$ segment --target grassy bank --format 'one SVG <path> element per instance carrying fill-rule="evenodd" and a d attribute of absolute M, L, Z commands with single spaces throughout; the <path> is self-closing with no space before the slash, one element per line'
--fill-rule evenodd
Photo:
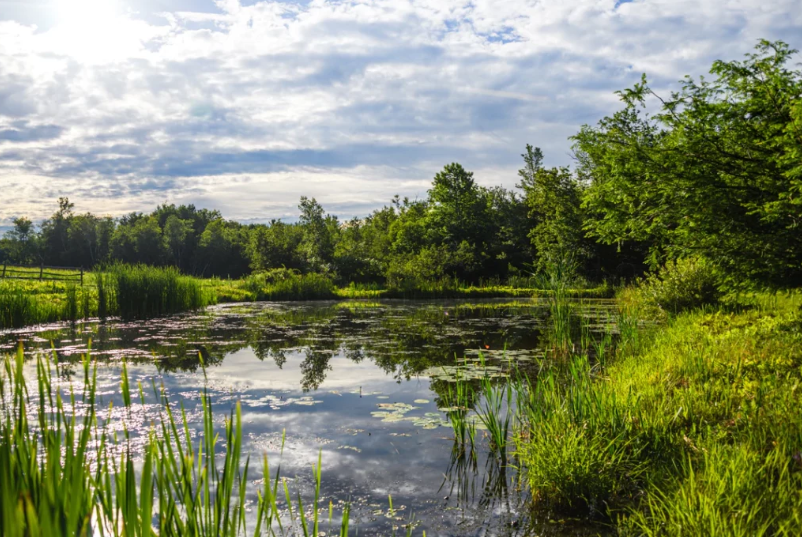
<path fill-rule="evenodd" d="M 184 311 L 200 309 L 217 301 L 217 293 L 214 287 L 207 285 L 201 280 L 182 275 L 174 268 L 157 268 L 140 265 L 114 265 L 101 272 L 86 274 L 83 285 L 61 281 L 15 280 L 0 280 L 0 329 L 63 321 L 74 321 L 85 318 L 117 316 L 125 318 L 145 318 Z"/>
<path fill-rule="evenodd" d="M 85 274 L 83 285 L 61 281 L 0 280 L 0 329 L 94 317 L 120 316 L 126 318 L 145 318 L 197 309 L 216 303 L 258 301 L 344 300 L 357 299 L 459 299 L 548 297 L 553 291 L 529 287 L 516 287 L 493 282 L 482 285 L 471 285 L 452 279 L 446 279 L 404 287 L 387 287 L 374 284 L 353 284 L 338 288 L 328 277 L 318 274 L 300 274 L 284 270 L 255 274 L 239 280 L 202 279 L 181 275 L 174 267 L 158 268 L 143 266 L 115 265 L 103 271 Z M 611 298 L 616 290 L 607 284 L 599 286 L 567 289 L 564 294 L 570 298 Z"/>
<path fill-rule="evenodd" d="M 569 515 L 614 522 L 624 533 L 645 535 L 802 535 L 802 389 L 802 294 L 781 297 L 760 297 L 746 302 L 671 316 L 664 324 L 635 330 L 620 325 L 618 350 L 613 354 L 589 344 L 561 359 L 531 384 L 519 381 L 519 428 L 515 436 L 516 448 L 537 508 L 558 517 Z"/>

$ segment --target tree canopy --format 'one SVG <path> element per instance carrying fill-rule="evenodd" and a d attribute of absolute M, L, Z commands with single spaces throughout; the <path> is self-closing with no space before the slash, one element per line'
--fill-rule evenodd
<path fill-rule="evenodd" d="M 679 90 L 664 98 L 657 95 L 650 87 L 645 76 L 635 87 L 619 92 L 624 108 L 593 126 L 585 126 L 574 138 L 579 174 L 589 184 L 583 202 L 590 215 L 585 227 L 591 236 L 605 243 L 636 241 L 648 244 L 650 262 L 654 267 L 667 259 L 701 255 L 716 264 L 731 284 L 751 283 L 778 288 L 802 284 L 802 205 L 800 201 L 802 192 L 802 77 L 800 71 L 787 68 L 794 52 L 786 44 L 761 41 L 754 52 L 743 61 L 715 62 L 711 70 L 712 79 L 686 77 Z M 649 106 L 656 101 L 657 111 L 648 114 Z"/>

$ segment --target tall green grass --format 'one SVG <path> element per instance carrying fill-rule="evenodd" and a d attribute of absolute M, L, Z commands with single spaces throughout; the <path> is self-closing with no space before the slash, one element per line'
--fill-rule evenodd
<path fill-rule="evenodd" d="M 570 293 L 570 284 L 575 271 L 574 263 L 564 258 L 549 262 L 546 271 L 536 275 L 540 288 L 546 291 L 545 296 L 549 306 L 551 327 L 548 333 L 551 337 L 551 351 L 557 355 L 564 356 L 569 353 L 573 345 L 571 325 L 572 314 L 572 303 Z"/>
<path fill-rule="evenodd" d="M 802 314 L 795 300 L 786 299 L 758 307 L 711 311 L 703 309 L 672 317 L 666 325 L 645 325 L 626 307 L 611 335 L 591 341 L 531 379 L 514 379 L 519 419 L 513 439 L 535 504 L 552 511 L 605 519 L 616 524 L 622 533 L 640 535 L 802 535 L 802 417 L 798 410 L 802 401 Z M 604 347 L 605 365 L 602 369 L 592 362 L 594 345 Z"/>
<path fill-rule="evenodd" d="M 128 265 L 118 264 L 88 275 L 84 286 L 63 282 L 47 282 L 14 280 L 0 281 L 0 328 L 13 328 L 59 321 L 74 321 L 96 316 L 103 320 L 114 315 L 128 319 L 146 318 L 202 308 L 216 302 L 217 295 L 214 288 L 210 288 L 198 279 L 182 275 L 177 269 L 170 267 L 164 268 L 141 265 Z"/>
<path fill-rule="evenodd" d="M 83 361 L 83 387 L 79 396 L 70 391 L 67 401 L 54 381 L 59 375 L 59 366 L 41 357 L 37 358 L 37 390 L 32 397 L 26 382 L 21 348 L 15 358 L 6 357 L 0 380 L 0 531 L 7 537 L 51 537 L 85 535 L 107 535 L 117 537 L 148 537 L 161 536 L 213 537 L 299 535 L 306 537 L 319 535 L 319 506 L 322 464 L 319 457 L 314 469 L 315 491 L 310 520 L 298 494 L 295 506 L 285 481 L 279 491 L 280 468 L 271 482 L 266 455 L 263 459 L 263 485 L 257 494 L 254 527 L 247 527 L 246 489 L 250 467 L 249 459 L 242 460 L 242 421 L 239 404 L 225 421 L 222 451 L 218 445 L 219 436 L 207 394 L 202 394 L 203 434 L 194 446 L 184 408 L 176 415 L 162 388 L 160 394 L 161 417 L 148 434 L 143 454 L 135 453 L 127 427 L 120 438 L 109 430 L 97 410 L 97 369 L 86 356 Z M 133 399 L 127 371 L 123 366 L 121 390 L 126 412 L 133 412 Z M 283 524 L 278 500 L 283 491 L 289 511 L 289 524 Z M 339 535 L 348 535 L 350 505 L 345 506 Z M 143 405 L 147 402 L 141 384 L 138 391 Z"/>
<path fill-rule="evenodd" d="M 113 288 L 113 312 L 124 318 L 147 318 L 202 308 L 215 302 L 215 296 L 204 289 L 200 281 L 194 278 L 182 275 L 176 267 L 153 267 L 145 265 L 128 265 L 118 264 L 107 268 Z M 103 282 L 103 278 L 98 278 L 97 282 Z M 98 295 L 102 294 L 98 287 Z"/>
<path fill-rule="evenodd" d="M 35 324 L 39 324 L 67 320 L 77 320 L 80 316 L 80 301 L 84 300 L 86 291 L 71 284 L 65 287 L 57 287 L 55 283 L 28 282 L 22 281 L 0 281 L 0 329 L 7 328 L 17 328 Z"/>

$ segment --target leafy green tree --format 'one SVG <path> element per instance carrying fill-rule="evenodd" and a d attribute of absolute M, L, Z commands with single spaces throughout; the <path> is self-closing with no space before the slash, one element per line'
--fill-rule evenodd
<path fill-rule="evenodd" d="M 495 187 L 486 190 L 489 207 L 488 216 L 493 238 L 485 247 L 489 257 L 483 276 L 505 278 L 512 273 L 518 273 L 532 263 L 533 257 L 533 251 L 531 243 L 528 237 L 531 222 L 528 216 L 528 209 L 525 198 L 520 196 L 515 192 L 499 187 Z"/>
<path fill-rule="evenodd" d="M 65 258 L 68 257 L 69 243 L 69 236 L 68 231 L 73 215 L 74 204 L 69 201 L 65 196 L 58 199 L 59 209 L 48 219 L 42 222 L 41 227 L 41 240 L 43 259 L 44 263 L 51 265 L 66 265 Z"/>
<path fill-rule="evenodd" d="M 112 254 L 114 259 L 128 263 L 142 263 L 152 265 L 159 265 L 163 263 L 166 255 L 162 233 L 157 217 L 151 216 L 145 216 L 140 213 L 132 213 L 122 218 L 118 226 L 113 233 L 111 241 Z"/>
<path fill-rule="evenodd" d="M 102 220 L 90 213 L 76 215 L 70 218 L 68 225 L 68 249 L 61 258 L 67 265 L 91 267 L 102 260 L 107 253 L 107 249 L 104 253 Z"/>
<path fill-rule="evenodd" d="M 651 265 L 657 266 L 667 259 L 700 255 L 719 266 L 730 285 L 753 284 L 778 288 L 802 285 L 802 162 L 800 150 L 802 143 L 802 72 L 786 67 L 795 51 L 782 42 L 761 41 L 745 61 L 715 62 L 711 70 L 712 80 L 685 78 L 680 89 L 664 99 L 654 94 L 645 78 L 632 88 L 619 93 L 625 108 L 593 126 L 586 126 L 573 138 L 582 176 L 591 183 L 584 195 L 584 204 L 590 216 L 586 226 L 592 236 L 609 245 L 628 240 L 648 245 Z M 657 112 L 649 115 L 647 103 L 656 102 Z"/>
<path fill-rule="evenodd" d="M 531 228 L 528 234 L 535 252 L 536 259 L 535 266 L 537 270 L 544 270 L 552 260 L 571 258 L 576 262 L 582 264 L 590 257 L 583 231 L 583 217 L 581 209 L 581 199 L 582 187 L 567 167 L 544 168 L 542 151 L 527 144 L 526 151 L 523 155 L 525 166 L 519 172 L 520 182 L 518 186 L 523 189 L 531 223 Z"/>
<path fill-rule="evenodd" d="M 32 221 L 24 217 L 19 217 L 12 220 L 13 228 L 5 233 L 4 237 L 6 244 L 5 250 L 9 261 L 21 264 L 30 264 L 36 262 L 36 254 L 38 237 Z"/>
<path fill-rule="evenodd" d="M 247 248 L 247 254 L 250 261 L 250 267 L 256 271 L 263 271 L 278 268 L 296 269 L 301 270 L 305 268 L 305 259 L 300 250 L 300 245 L 304 237 L 304 230 L 299 225 L 289 224 L 273 219 L 268 226 L 261 225 L 255 226 L 250 233 Z"/>
<path fill-rule="evenodd" d="M 429 194 L 429 213 L 426 221 L 435 241 L 457 246 L 464 241 L 477 245 L 484 243 L 488 236 L 488 201 L 484 191 L 475 183 L 472 172 L 468 172 L 459 163 L 450 163 L 435 175 Z"/>
<path fill-rule="evenodd" d="M 200 238 L 197 256 L 201 269 L 198 273 L 203 276 L 208 276 L 212 275 L 236 278 L 246 274 L 248 270 L 248 259 L 246 254 L 247 238 L 247 230 L 235 222 L 228 222 L 223 219 L 218 219 L 209 223 Z"/>
<path fill-rule="evenodd" d="M 302 196 L 298 207 L 301 211 L 299 223 L 304 232 L 303 239 L 299 247 L 306 260 L 308 270 L 319 272 L 328 272 L 332 270 L 332 266 L 336 236 L 338 232 L 338 223 L 336 217 L 325 215 L 323 208 L 315 199 Z"/>
<path fill-rule="evenodd" d="M 178 267 L 183 267 L 182 260 L 182 255 L 187 249 L 188 244 L 194 243 L 194 232 L 193 221 L 188 219 L 182 219 L 174 214 L 170 214 L 167 218 L 163 227 L 163 234 L 167 250 Z"/>

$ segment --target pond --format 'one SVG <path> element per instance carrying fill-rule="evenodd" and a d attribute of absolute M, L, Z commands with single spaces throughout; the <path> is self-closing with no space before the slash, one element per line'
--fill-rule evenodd
<path fill-rule="evenodd" d="M 91 355 L 99 361 L 100 406 L 123 409 L 119 390 L 122 358 L 126 359 L 133 385 L 140 381 L 146 391 L 163 384 L 173 405 L 184 405 L 192 428 L 202 430 L 199 393 L 206 387 L 220 423 L 237 401 L 241 402 L 245 449 L 255 462 L 267 453 L 273 470 L 280 464 L 282 476 L 307 498 L 313 489 L 312 465 L 322 456 L 322 517 L 327 519 L 329 500 L 336 506 L 351 501 L 351 527 L 361 535 L 405 534 L 404 526 L 414 519 L 415 535 L 441 536 L 476 535 L 583 534 L 583 528 L 529 514 L 527 496 L 511 457 L 506 464 L 489 452 L 487 436 L 480 429 L 473 456 L 457 455 L 442 395 L 457 371 L 469 376 L 479 361 L 498 378 L 512 366 L 535 373 L 542 355 L 541 342 L 548 306 L 536 300 L 430 301 L 385 301 L 377 302 L 324 302 L 235 304 L 212 307 L 203 312 L 135 322 L 114 321 L 40 327 L 0 334 L 0 354 L 10 353 L 21 340 L 28 356 L 53 346 L 61 361 L 76 364 L 91 344 Z M 142 442 L 159 406 L 145 401 L 126 420 Z M 609 321 L 611 301 L 585 301 L 575 310 L 595 326 Z M 79 382 L 81 367 L 71 366 L 73 375 L 62 382 Z M 259 464 L 252 464 L 249 480 L 261 479 Z"/>

